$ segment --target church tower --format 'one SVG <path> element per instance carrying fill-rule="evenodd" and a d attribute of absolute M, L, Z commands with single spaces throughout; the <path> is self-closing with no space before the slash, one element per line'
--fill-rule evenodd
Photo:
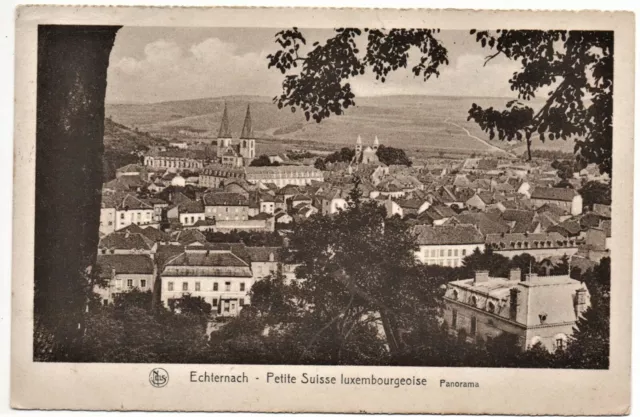
<path fill-rule="evenodd" d="M 376 151 L 378 150 L 379 146 L 379 141 L 377 136 L 376 135 L 374 141 L 373 146 L 373 150 Z"/>
<path fill-rule="evenodd" d="M 222 114 L 222 120 L 220 123 L 220 130 L 218 130 L 218 147 L 223 146 L 225 147 L 231 145 L 231 130 L 229 127 L 229 115 L 227 112 L 227 101 L 224 104 L 224 111 Z"/>
<path fill-rule="evenodd" d="M 241 155 L 245 160 L 245 165 L 249 165 L 251 161 L 255 158 L 255 141 L 252 126 L 252 118 L 250 108 L 250 104 L 248 104 L 246 114 L 242 131 L 240 138 L 240 151 Z"/>
<path fill-rule="evenodd" d="M 362 140 L 360 135 L 358 135 L 355 147 L 355 152 L 356 156 L 360 155 L 362 151 Z"/>

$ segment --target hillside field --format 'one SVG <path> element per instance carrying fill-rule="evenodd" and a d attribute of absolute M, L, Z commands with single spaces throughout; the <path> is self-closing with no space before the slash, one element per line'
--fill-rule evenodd
<path fill-rule="evenodd" d="M 181 133 L 185 131 L 197 132 L 207 140 L 216 138 L 225 102 L 227 103 L 233 137 L 239 136 L 245 116 L 246 106 L 250 103 L 255 136 L 265 140 L 258 140 L 258 152 L 280 152 L 286 148 L 307 146 L 313 149 L 328 150 L 354 144 L 358 135 L 362 136 L 363 144 L 371 144 L 377 135 L 381 144 L 403 148 L 413 155 L 437 152 L 460 154 L 491 154 L 507 156 L 504 149 L 519 154 L 525 151 L 524 143 L 510 143 L 488 139 L 488 135 L 481 131 L 475 123 L 466 121 L 467 112 L 473 103 L 486 107 L 503 108 L 509 98 L 497 98 L 406 96 L 362 97 L 356 99 L 356 106 L 347 110 L 343 116 L 333 116 L 320 122 L 306 122 L 301 112 L 292 113 L 289 108 L 279 110 L 269 97 L 249 96 L 235 96 L 144 104 L 107 104 L 106 115 L 119 123 L 170 139 L 189 140 Z M 554 141 L 543 143 L 535 139 L 533 148 L 559 150 L 571 152 L 573 148 L 573 141 Z"/>

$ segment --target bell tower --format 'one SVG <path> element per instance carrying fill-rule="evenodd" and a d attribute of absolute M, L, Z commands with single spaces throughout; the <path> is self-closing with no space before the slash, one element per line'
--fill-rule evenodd
<path fill-rule="evenodd" d="M 254 135 L 252 127 L 252 118 L 250 108 L 250 104 L 248 104 L 243 127 L 240 138 L 240 152 L 242 157 L 249 161 L 245 161 L 245 165 L 249 165 L 251 160 L 255 159 L 255 142 Z"/>

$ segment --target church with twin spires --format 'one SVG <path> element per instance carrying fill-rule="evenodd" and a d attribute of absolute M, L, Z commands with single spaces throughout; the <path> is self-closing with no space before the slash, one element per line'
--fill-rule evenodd
<path fill-rule="evenodd" d="M 367 146 L 363 149 L 362 140 L 359 134 L 355 146 L 355 151 L 354 162 L 357 164 L 377 164 L 380 162 L 377 153 L 379 146 L 379 141 L 376 135 L 372 146 Z"/>
<path fill-rule="evenodd" d="M 217 138 L 217 150 L 216 154 L 219 161 L 222 165 L 234 167 L 248 167 L 255 157 L 255 141 L 252 126 L 252 121 L 250 108 L 250 104 L 248 105 L 244 122 L 238 144 L 232 144 L 232 138 L 226 102 Z"/>

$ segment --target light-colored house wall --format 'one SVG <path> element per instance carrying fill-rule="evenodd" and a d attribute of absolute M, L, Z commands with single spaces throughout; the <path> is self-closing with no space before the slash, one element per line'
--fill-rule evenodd
<path fill-rule="evenodd" d="M 465 257 L 470 255 L 477 247 L 480 251 L 484 251 L 485 245 L 483 244 L 468 244 L 464 245 L 420 245 L 419 250 L 415 252 L 417 260 L 423 264 L 434 265 L 449 266 L 453 267 L 462 266 L 462 261 Z"/>
<path fill-rule="evenodd" d="M 152 223 L 154 220 L 154 211 L 152 207 L 148 209 L 132 210 L 116 210 L 116 226 L 115 230 L 118 230 L 128 226 L 131 224 L 143 225 Z"/>
<path fill-rule="evenodd" d="M 194 297 L 203 297 L 206 302 L 212 305 L 214 313 L 223 316 L 236 316 L 239 312 L 241 308 L 241 299 L 247 306 L 250 302 L 250 298 L 248 294 L 252 286 L 253 278 L 249 277 L 209 277 L 205 276 L 191 277 L 162 276 L 161 297 L 163 303 L 167 308 L 170 299 L 178 299 L 188 294 Z M 229 311 L 225 311 L 225 307 L 223 304 L 223 299 L 234 299 L 229 302 Z M 200 283 L 200 289 L 196 291 L 196 283 Z M 183 284 L 187 283 L 187 289 L 183 291 Z M 230 287 L 228 291 L 225 283 L 230 283 Z M 214 290 L 214 284 L 218 285 L 217 290 Z M 170 291 L 170 283 L 174 285 Z M 244 289 L 241 289 L 241 284 L 244 284 Z"/>
<path fill-rule="evenodd" d="M 101 208 L 100 215 L 100 226 L 99 231 L 105 235 L 113 233 L 116 229 L 116 208 Z"/>

